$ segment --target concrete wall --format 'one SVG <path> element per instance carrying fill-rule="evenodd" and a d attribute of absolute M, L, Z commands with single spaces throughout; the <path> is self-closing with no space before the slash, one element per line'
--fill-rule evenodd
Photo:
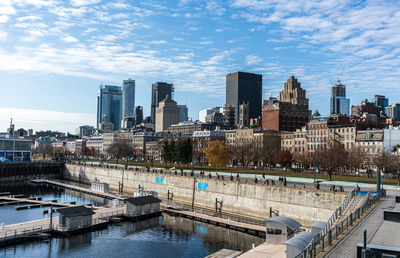
<path fill-rule="evenodd" d="M 327 221 L 334 211 L 343 201 L 347 194 L 339 192 L 319 191 L 309 189 L 295 188 L 290 188 L 278 186 L 269 186 L 261 184 L 247 183 L 232 181 L 203 178 L 196 178 L 195 191 L 195 205 L 215 209 L 215 200 L 223 201 L 222 212 L 229 212 L 253 217 L 268 218 L 270 207 L 279 211 L 279 216 L 287 216 L 297 220 L 304 225 L 309 225 L 316 220 Z M 124 185 L 124 191 L 129 192 L 135 192 L 141 186 L 146 190 L 150 190 L 158 192 L 160 198 L 167 198 L 168 190 L 173 193 L 173 201 L 191 204 L 192 201 L 194 178 L 187 176 L 180 176 L 141 172 L 129 170 L 115 169 L 78 165 L 66 164 L 63 178 L 88 183 L 95 181 L 107 182 L 111 189 L 118 190 L 119 183 L 123 181 Z M 199 189 L 199 183 L 203 183 L 203 188 L 208 185 L 207 189 Z"/>

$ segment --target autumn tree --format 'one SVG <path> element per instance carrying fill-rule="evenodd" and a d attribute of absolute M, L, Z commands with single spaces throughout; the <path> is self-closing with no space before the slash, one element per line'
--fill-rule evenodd
<path fill-rule="evenodd" d="M 215 141 L 211 141 L 210 143 L 210 147 L 204 148 L 204 152 L 208 161 L 212 166 L 219 167 L 225 166 L 229 161 L 231 158 L 231 153 L 229 149 L 226 146 L 224 141 L 217 140 Z"/>

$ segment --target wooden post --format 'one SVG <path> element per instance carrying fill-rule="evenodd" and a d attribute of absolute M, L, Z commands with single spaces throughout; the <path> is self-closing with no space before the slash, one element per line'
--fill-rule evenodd
<path fill-rule="evenodd" d="M 52 230 L 52 225 L 53 211 L 52 205 L 51 204 L 50 211 L 50 226 L 49 224 L 50 230 Z"/>
<path fill-rule="evenodd" d="M 194 206 L 195 192 L 195 188 L 196 184 L 195 186 L 196 180 L 196 178 L 193 178 L 193 187 L 192 202 L 192 211 L 194 211 Z"/>

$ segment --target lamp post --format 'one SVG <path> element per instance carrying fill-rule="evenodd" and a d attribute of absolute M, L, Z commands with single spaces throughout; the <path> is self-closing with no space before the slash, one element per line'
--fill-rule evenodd
<path fill-rule="evenodd" d="M 358 181 L 359 171 L 356 171 L 356 180 L 357 190 L 359 190 L 359 186 Z"/>

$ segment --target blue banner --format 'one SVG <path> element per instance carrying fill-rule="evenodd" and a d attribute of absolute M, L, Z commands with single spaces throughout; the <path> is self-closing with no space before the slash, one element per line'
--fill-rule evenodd
<path fill-rule="evenodd" d="M 208 188 L 208 184 L 206 183 L 200 183 L 199 181 L 198 186 L 199 189 L 203 189 L 207 190 Z"/>
<path fill-rule="evenodd" d="M 164 178 L 158 177 L 156 177 L 156 182 L 159 183 L 163 183 Z"/>

